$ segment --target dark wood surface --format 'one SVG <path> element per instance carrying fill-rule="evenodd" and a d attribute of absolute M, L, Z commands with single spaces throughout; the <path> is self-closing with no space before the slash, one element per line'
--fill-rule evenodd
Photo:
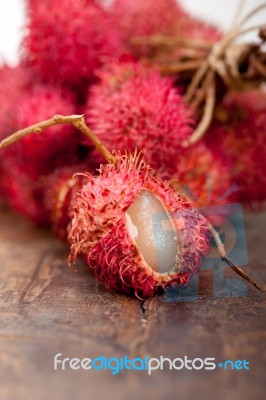
<path fill-rule="evenodd" d="M 66 246 L 49 233 L 38 229 L 14 213 L 2 210 L 0 214 L 0 310 L 0 400 L 63 399 L 167 399 L 258 399 L 265 399 L 266 379 L 265 369 L 266 353 L 265 313 L 266 295 L 249 286 L 248 296 L 236 298 L 215 298 L 212 293 L 212 271 L 203 271 L 200 275 L 200 299 L 194 302 L 167 302 L 164 296 L 158 296 L 144 302 L 126 296 L 108 293 L 97 281 L 82 262 L 78 262 L 76 273 L 68 268 L 66 261 L 68 251 Z M 53 356 L 60 352 L 66 357 L 93 357 L 101 355 L 119 357 L 126 355 L 133 357 L 148 355 L 154 357 L 162 355 L 174 358 L 186 355 L 192 357 L 214 357 L 218 360 L 245 359 L 250 362 L 250 371 L 234 371 L 218 369 L 211 371 L 156 371 L 149 377 L 145 371 L 125 371 L 113 376 L 110 371 L 53 371 Z M 266 282 L 265 239 L 266 213 L 245 216 L 250 263 L 246 271 L 261 282 Z M 236 278 L 235 274 L 227 268 L 225 273 L 228 278 Z"/>

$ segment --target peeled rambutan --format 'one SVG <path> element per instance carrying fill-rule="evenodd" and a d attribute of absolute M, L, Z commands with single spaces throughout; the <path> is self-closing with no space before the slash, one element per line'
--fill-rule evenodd
<path fill-rule="evenodd" d="M 265 171 L 266 149 L 266 93 L 262 90 L 254 90 L 241 93 L 229 93 L 226 97 L 220 109 L 216 115 L 216 119 L 213 123 L 206 138 L 207 143 L 215 150 L 218 148 L 229 160 L 232 166 L 231 172 L 234 180 L 238 187 L 238 190 L 235 195 L 235 200 L 253 208 L 260 208 L 265 206 L 266 202 L 266 180 Z"/>
<path fill-rule="evenodd" d="M 184 102 L 178 88 L 174 87 L 172 79 L 163 77 L 157 72 L 146 68 L 136 63 L 124 63 L 120 64 L 114 64 L 98 72 L 100 82 L 92 86 L 90 90 L 85 115 L 89 125 L 100 139 L 110 150 L 123 151 L 134 151 L 136 147 L 141 151 L 147 163 L 157 170 L 170 170 L 173 165 L 175 169 L 179 154 L 184 150 L 180 143 L 190 136 L 193 130 L 194 117 L 192 111 Z"/>
<path fill-rule="evenodd" d="M 70 263 L 74 261 L 78 254 L 85 256 L 89 265 L 95 272 L 96 277 L 105 284 L 107 289 L 130 293 L 142 298 L 150 297 L 161 288 L 165 288 L 172 284 L 186 284 L 193 275 L 199 271 L 202 256 L 206 255 L 209 250 L 208 230 L 206 221 L 186 198 L 182 197 L 170 186 L 151 176 L 148 167 L 136 154 L 119 156 L 116 163 L 101 166 L 97 177 L 86 174 L 87 183 L 83 187 L 76 195 L 72 204 L 73 220 L 68 238 L 71 245 Z"/>
<path fill-rule="evenodd" d="M 83 85 L 91 79 L 95 68 L 99 67 L 102 63 L 116 56 L 120 50 L 120 42 L 118 32 L 109 17 L 108 11 L 97 2 L 85 0 L 59 0 L 55 2 L 49 1 L 43 1 L 35 2 L 29 7 L 28 18 L 28 32 L 23 44 L 24 52 L 24 62 L 38 72 L 40 77 L 45 80 L 54 82 L 65 83 L 76 88 Z"/>

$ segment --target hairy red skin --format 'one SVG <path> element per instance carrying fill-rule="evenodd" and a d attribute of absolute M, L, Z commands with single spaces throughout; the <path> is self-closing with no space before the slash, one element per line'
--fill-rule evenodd
<path fill-rule="evenodd" d="M 199 142 L 184 150 L 184 151 L 178 160 L 175 173 L 171 176 L 170 180 L 178 191 L 191 199 L 197 207 L 202 207 L 220 204 L 230 201 L 230 197 L 226 197 L 226 193 L 230 188 L 233 182 L 232 179 L 232 166 L 227 157 L 223 156 L 220 152 L 211 150 L 205 143 Z"/>
<path fill-rule="evenodd" d="M 32 2 L 29 8 L 28 17 L 28 33 L 23 42 L 24 56 L 24 62 L 39 74 L 40 78 L 46 81 L 69 85 L 75 90 L 85 85 L 92 79 L 94 71 L 97 68 L 103 63 L 119 54 L 120 50 L 120 41 L 118 32 L 116 28 L 112 23 L 107 10 L 102 7 L 99 2 L 84 0 L 59 0 L 55 2 L 47 1 Z"/>
<path fill-rule="evenodd" d="M 7 65 L 3 65 L 0 69 L 0 102 L 1 106 L 0 119 L 0 139 L 2 139 L 14 131 L 14 120 L 16 116 L 15 108 L 20 101 L 21 92 L 28 89 L 30 85 L 30 76 L 29 71 L 21 66 L 15 67 L 11 67 Z"/>
<path fill-rule="evenodd" d="M 71 125 L 58 125 L 48 129 L 43 133 L 30 135 L 25 137 L 4 150 L 4 156 L 9 165 L 17 165 L 21 171 L 34 179 L 43 174 L 51 173 L 57 167 L 66 164 L 72 164 L 77 162 L 76 149 L 81 136 Z M 62 114 L 69 115 L 75 113 L 75 107 L 73 103 L 73 99 L 69 93 L 55 87 L 37 84 L 21 92 L 19 102 L 13 106 L 14 117 L 13 117 L 12 132 L 32 125 L 36 123 L 50 118 L 56 114 Z"/>
<path fill-rule="evenodd" d="M 111 9 L 115 22 L 122 33 L 122 36 L 126 45 L 130 45 L 130 40 L 135 36 L 149 36 L 160 32 L 162 34 L 170 34 L 174 31 L 177 20 L 184 12 L 175 0 L 159 0 L 155 1 L 151 0 L 114 0 Z"/>
<path fill-rule="evenodd" d="M 19 102 L 20 96 L 20 92 L 29 86 L 29 76 L 28 72 L 20 66 L 16 67 L 11 67 L 5 64 L 0 67 L 0 102 L 1 106 L 0 119 L 0 140 L 1 140 L 13 132 L 14 124 L 15 113 L 14 108 Z M 6 188 L 8 181 L 5 171 L 4 160 L 4 153 L 1 149 L 0 166 L 0 197 L 5 197 L 6 193 Z"/>
<path fill-rule="evenodd" d="M 256 209 L 265 207 L 266 203 L 266 177 L 264 169 L 266 156 L 266 93 L 262 90 L 256 90 L 240 93 L 229 93 L 225 99 L 217 115 L 217 119 L 213 123 L 206 138 L 207 144 L 217 152 L 217 149 L 227 157 L 232 166 L 232 176 L 239 189 L 235 194 L 235 200 L 240 202 L 249 207 Z"/>
<path fill-rule="evenodd" d="M 69 232 L 72 216 L 72 202 L 77 192 L 82 189 L 87 180 L 83 174 L 89 171 L 92 174 L 97 175 L 100 164 L 104 162 L 97 151 L 95 150 L 88 155 L 87 160 L 81 164 L 70 167 L 64 167 L 56 169 L 53 173 L 46 177 L 46 183 L 45 181 L 46 188 L 44 202 L 46 208 L 49 212 L 49 219 L 51 222 L 52 229 L 61 239 L 66 240 Z"/>
<path fill-rule="evenodd" d="M 188 200 L 181 196 L 170 186 L 151 176 L 147 165 L 135 156 L 121 156 L 116 165 L 110 164 L 101 167 L 98 177 L 86 174 L 87 182 L 77 194 L 72 204 L 73 214 L 72 224 L 68 239 L 71 244 L 70 262 L 73 262 L 79 253 L 86 257 L 89 265 L 95 272 L 98 279 L 103 282 L 108 289 L 133 294 L 141 298 L 146 298 L 152 296 L 161 288 L 165 288 L 172 284 L 185 284 L 200 269 L 201 257 L 207 254 L 209 250 L 208 229 L 206 220 L 198 212 Z M 165 274 L 156 273 L 142 258 L 126 227 L 126 211 L 143 189 L 150 190 L 160 199 L 169 213 L 178 213 L 178 217 L 182 222 L 178 231 L 179 240 L 178 244 L 181 267 L 180 271 L 172 270 Z"/>
<path fill-rule="evenodd" d="M 100 82 L 91 87 L 85 112 L 88 123 L 103 143 L 111 150 L 132 152 L 137 148 L 141 151 L 147 163 L 157 170 L 163 171 L 167 175 L 175 171 L 176 162 L 183 151 L 181 142 L 186 139 L 192 134 L 194 121 L 192 110 L 185 104 L 179 91 L 174 85 L 171 78 L 161 77 L 158 72 L 148 69 L 137 63 L 119 63 L 110 66 L 98 72 Z"/>
<path fill-rule="evenodd" d="M 52 173 L 57 168 L 66 165 L 74 165 L 78 163 L 77 147 L 80 140 L 80 135 L 72 126 L 58 126 L 60 125 L 48 129 L 45 133 L 30 135 L 2 150 L 2 164 L 5 181 L 4 179 L 3 191 L 9 205 L 13 209 L 25 215 L 38 224 L 46 225 L 49 223 L 48 213 L 44 204 L 44 198 L 47 187 L 45 180 L 45 176 Z M 43 120 L 47 119 L 56 114 L 64 113 L 71 114 L 75 111 L 71 96 L 55 87 L 45 86 L 38 84 L 29 87 L 23 88 L 19 94 L 19 100 L 13 104 L 9 104 L 8 115 L 12 114 L 12 118 L 9 122 L 9 129 L 13 132 Z"/>
<path fill-rule="evenodd" d="M 180 6 L 176 0 L 114 0 L 111 9 L 114 21 L 116 25 L 119 29 L 126 49 L 138 57 L 148 56 L 153 54 L 153 49 L 150 45 L 135 46 L 131 39 L 135 37 L 146 37 L 158 34 L 161 35 L 180 37 L 191 39 L 202 40 L 213 43 L 222 38 L 222 33 L 214 26 L 207 24 L 200 20 L 192 17 Z"/>

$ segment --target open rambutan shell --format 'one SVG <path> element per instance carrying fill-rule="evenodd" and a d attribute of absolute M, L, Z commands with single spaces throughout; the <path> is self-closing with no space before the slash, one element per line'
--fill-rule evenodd
<path fill-rule="evenodd" d="M 186 284 L 194 274 L 198 272 L 201 264 L 201 257 L 207 254 L 209 249 L 208 230 L 206 220 L 193 206 L 188 200 L 182 197 L 170 186 L 151 176 L 148 166 L 135 154 L 130 156 L 119 156 L 116 164 L 109 164 L 100 167 L 100 172 L 97 177 L 87 174 L 87 182 L 77 194 L 72 204 L 73 219 L 68 239 L 71 244 L 70 262 L 74 262 L 78 254 L 85 256 L 89 265 L 94 271 L 98 279 L 104 283 L 107 289 L 130 293 L 142 298 L 146 298 L 155 294 L 160 287 L 165 288 L 172 284 Z M 173 235 L 170 244 L 165 236 L 159 236 L 163 243 L 162 248 L 152 236 L 152 229 L 156 235 L 156 223 L 166 223 Z M 158 260 L 164 252 L 171 254 L 172 259 L 160 262 Z"/>

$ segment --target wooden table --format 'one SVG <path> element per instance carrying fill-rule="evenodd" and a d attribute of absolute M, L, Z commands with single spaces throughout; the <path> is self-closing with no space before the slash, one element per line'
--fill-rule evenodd
<path fill-rule="evenodd" d="M 0 400 L 95 399 L 172 399 L 243 399 L 265 399 L 266 379 L 265 371 L 266 353 L 265 313 L 266 295 L 249 286 L 247 297 L 234 298 L 216 298 L 212 292 L 212 270 L 203 271 L 200 275 L 200 299 L 194 302 L 167 302 L 164 296 L 158 296 L 144 302 L 122 295 L 108 293 L 95 279 L 90 271 L 79 261 L 76 272 L 68 268 L 66 261 L 68 252 L 67 247 L 48 232 L 40 230 L 15 214 L 2 210 L 0 214 L 0 305 L 1 309 L 0 324 Z M 108 357 L 167 356 L 171 358 L 182 357 L 214 357 L 218 360 L 245 359 L 250 362 L 250 370 L 225 370 L 217 368 L 213 371 L 166 370 L 153 372 L 149 377 L 146 371 L 123 371 L 113 376 L 110 371 L 53 370 L 53 360 L 56 353 L 62 353 L 64 357 L 91 358 L 102 355 Z M 260 282 L 266 282 L 265 233 L 266 212 L 255 215 L 249 214 L 245 216 L 250 262 L 247 271 Z M 231 270 L 225 269 L 226 277 L 237 278 Z"/>

